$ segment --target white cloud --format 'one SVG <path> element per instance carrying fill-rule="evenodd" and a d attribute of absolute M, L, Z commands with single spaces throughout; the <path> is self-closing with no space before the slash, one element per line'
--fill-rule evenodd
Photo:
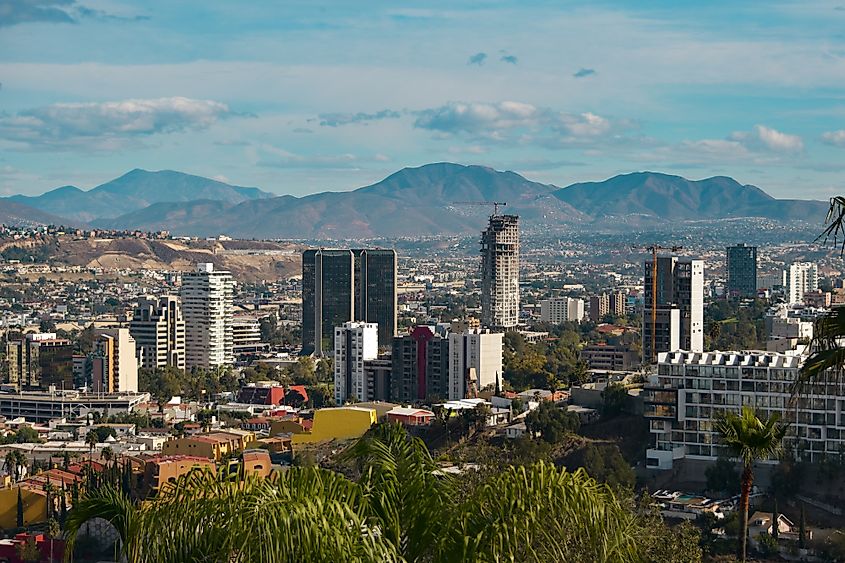
<path fill-rule="evenodd" d="M 803 140 L 800 136 L 787 134 L 762 125 L 755 125 L 750 138 L 758 141 L 765 147 L 770 150 L 778 152 L 801 152 L 804 148 Z"/>
<path fill-rule="evenodd" d="M 797 154 L 804 151 L 804 143 L 800 136 L 785 133 L 763 125 L 755 125 L 751 131 L 737 131 L 733 133 L 726 139 L 707 139 L 692 141 L 685 141 L 680 144 L 684 148 L 691 149 L 715 156 L 724 156 L 732 159 L 738 157 L 746 157 L 750 155 L 764 155 L 768 153 L 783 154 Z"/>
<path fill-rule="evenodd" d="M 845 147 L 845 129 L 842 129 L 833 131 L 822 133 L 822 141 L 827 144 L 841 147 Z"/>
<path fill-rule="evenodd" d="M 63 103 L 22 111 L 14 115 L 0 114 L 0 136 L 11 148 L 28 149 L 61 149 L 81 147 L 109 150 L 121 147 L 139 137 L 162 133 L 168 133 L 206 128 L 222 118 L 232 114 L 227 105 L 216 101 L 191 99 L 182 97 L 170 97 L 154 99 L 133 99 L 121 101 L 92 103 Z"/>

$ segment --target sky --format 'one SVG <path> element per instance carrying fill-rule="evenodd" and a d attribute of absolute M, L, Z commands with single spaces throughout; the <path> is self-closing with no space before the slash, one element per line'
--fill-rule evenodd
<path fill-rule="evenodd" d="M 136 168 L 178 170 L 282 194 L 302 195 L 329 190 L 347 190 L 373 183 L 404 167 L 444 161 L 484 165 L 560 186 L 641 170 L 661 171 L 696 179 L 725 174 L 782 198 L 821 199 L 845 193 L 845 0 L 702 2 L 642 0 L 635 2 L 501 1 L 497 2 L 277 1 L 226 2 L 179 0 L 0 0 L 0 195 L 37 194 L 65 184 L 88 189 Z"/>

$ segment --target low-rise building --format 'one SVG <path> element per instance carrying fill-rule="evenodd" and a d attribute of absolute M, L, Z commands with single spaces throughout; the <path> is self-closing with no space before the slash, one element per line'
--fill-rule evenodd
<path fill-rule="evenodd" d="M 634 366 L 639 363 L 639 354 L 624 346 L 620 346 L 605 344 L 586 345 L 580 352 L 580 357 L 587 365 L 589 369 L 624 371 L 630 370 Z"/>
<path fill-rule="evenodd" d="M 407 426 L 424 426 L 429 424 L 433 421 L 435 416 L 433 412 L 426 409 L 422 409 L 406 407 L 396 407 L 386 413 L 388 421 L 401 423 Z"/>
<path fill-rule="evenodd" d="M 143 483 L 147 492 L 154 495 L 162 485 L 168 482 L 175 482 L 182 476 L 196 470 L 207 470 L 212 472 L 216 471 L 216 463 L 206 456 L 184 455 L 158 455 L 145 460 Z"/>
<path fill-rule="evenodd" d="M 321 442 L 331 440 L 358 439 L 378 421 L 375 409 L 362 408 L 354 406 L 327 408 L 317 410 L 314 414 L 313 424 L 310 431 L 292 434 L 292 442 L 294 446 L 299 444 Z"/>

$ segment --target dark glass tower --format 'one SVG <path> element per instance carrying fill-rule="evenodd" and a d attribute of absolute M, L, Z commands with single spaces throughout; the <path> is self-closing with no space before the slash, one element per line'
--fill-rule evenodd
<path fill-rule="evenodd" d="M 397 258 L 395 250 L 375 249 L 353 249 L 356 263 L 355 268 L 355 320 L 378 324 L 378 339 L 379 347 L 389 347 L 397 330 Z"/>
<path fill-rule="evenodd" d="M 740 244 L 726 248 L 726 258 L 727 282 L 726 293 L 728 297 L 740 298 L 745 297 L 755 297 L 757 293 L 757 247 Z"/>

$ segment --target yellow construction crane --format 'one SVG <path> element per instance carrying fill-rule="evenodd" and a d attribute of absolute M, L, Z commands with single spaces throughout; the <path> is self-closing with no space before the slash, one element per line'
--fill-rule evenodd
<path fill-rule="evenodd" d="M 651 363 L 656 363 L 656 317 L 657 295 L 657 252 L 660 250 L 668 250 L 674 253 L 684 248 L 681 246 L 674 246 L 666 247 L 658 245 L 653 245 L 645 247 L 632 246 L 632 250 L 645 250 L 652 253 L 652 281 L 651 332 Z"/>
<path fill-rule="evenodd" d="M 484 201 L 457 201 L 452 203 L 456 205 L 465 205 L 484 206 L 488 206 L 492 205 L 494 207 L 494 211 L 493 215 L 499 215 L 499 206 L 505 206 L 508 204 L 506 202 Z"/>

